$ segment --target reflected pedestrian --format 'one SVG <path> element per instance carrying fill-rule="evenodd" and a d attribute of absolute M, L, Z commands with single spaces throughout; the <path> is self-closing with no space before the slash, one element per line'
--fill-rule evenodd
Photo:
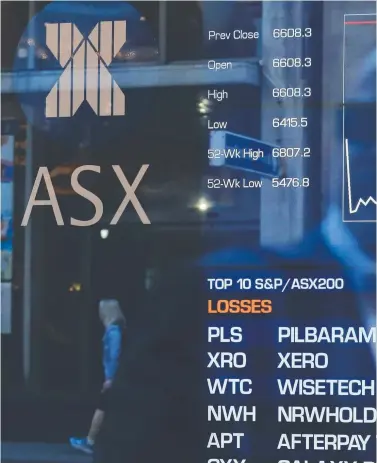
<path fill-rule="evenodd" d="M 114 299 L 100 300 L 99 309 L 99 317 L 105 328 L 105 333 L 103 337 L 103 363 L 105 380 L 100 395 L 96 410 L 93 416 L 90 428 L 87 437 L 81 438 L 70 437 L 70 445 L 76 449 L 89 454 L 93 453 L 93 447 L 104 418 L 106 403 L 108 399 L 108 392 L 112 385 L 113 379 L 117 370 L 122 347 L 122 342 L 124 334 L 125 320 L 118 301 Z"/>

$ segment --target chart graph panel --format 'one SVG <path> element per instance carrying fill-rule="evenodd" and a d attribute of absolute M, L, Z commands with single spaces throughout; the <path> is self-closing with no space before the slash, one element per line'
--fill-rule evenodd
<path fill-rule="evenodd" d="M 376 222 L 376 217 L 376 61 L 376 14 L 353 14 L 344 16 L 343 67 L 343 220 L 349 222 Z"/>

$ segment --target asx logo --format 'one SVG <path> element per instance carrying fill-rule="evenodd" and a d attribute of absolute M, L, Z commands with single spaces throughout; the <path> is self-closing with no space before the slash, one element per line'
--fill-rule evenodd
<path fill-rule="evenodd" d="M 54 86 L 46 97 L 45 115 L 49 118 L 72 117 L 84 101 L 88 103 L 96 115 L 103 116 L 121 116 L 125 114 L 125 96 L 107 68 L 126 41 L 126 20 L 120 21 L 100 21 L 93 29 L 86 40 L 74 23 L 46 23 L 46 45 L 63 68 L 63 72 Z"/>
<path fill-rule="evenodd" d="M 21 226 L 27 226 L 34 206 L 51 206 L 58 226 L 64 226 L 64 221 L 54 189 L 50 174 L 47 167 L 40 167 L 37 174 L 22 221 Z M 138 199 L 135 192 L 150 165 L 142 165 L 132 184 L 130 184 L 119 165 L 113 165 L 112 167 L 117 177 L 125 192 L 125 196 L 123 200 L 110 223 L 110 225 L 116 225 L 128 204 L 132 203 L 140 219 L 143 224 L 151 224 L 149 219 Z M 83 221 L 70 217 L 70 225 L 80 227 L 92 226 L 101 220 L 104 209 L 101 199 L 92 192 L 83 187 L 79 182 L 78 178 L 80 173 L 84 171 L 101 172 L 100 166 L 92 165 L 84 165 L 77 168 L 72 172 L 71 179 L 71 187 L 77 194 L 85 198 L 92 203 L 95 209 L 95 215 L 89 220 Z M 48 193 L 49 199 L 40 200 L 36 200 L 37 194 L 43 178 Z"/>

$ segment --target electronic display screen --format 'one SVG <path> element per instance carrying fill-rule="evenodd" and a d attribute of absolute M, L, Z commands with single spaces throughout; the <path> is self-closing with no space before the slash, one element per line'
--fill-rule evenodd
<path fill-rule="evenodd" d="M 376 190 L 376 3 L 372 1 L 56 1 L 2 1 L 2 46 L 1 247 L 3 362 L 3 458 L 5 462 L 184 463 L 376 463 Z"/>

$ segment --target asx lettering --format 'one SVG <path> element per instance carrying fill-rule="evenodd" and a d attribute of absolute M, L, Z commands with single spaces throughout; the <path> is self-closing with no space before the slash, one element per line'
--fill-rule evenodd
<path fill-rule="evenodd" d="M 52 182 L 47 167 L 40 167 L 37 174 L 21 225 L 22 226 L 27 226 L 32 210 L 34 206 L 51 206 L 58 226 L 63 226 L 64 223 Z M 117 224 L 120 218 L 129 202 L 132 203 L 142 223 L 147 224 L 151 223 L 136 195 L 135 192 L 149 166 L 143 164 L 131 186 L 119 165 L 113 165 L 112 167 L 126 194 L 116 213 L 110 223 L 112 225 Z M 94 225 L 101 219 L 103 212 L 103 203 L 95 194 L 85 188 L 79 183 L 78 178 L 79 174 L 84 171 L 91 171 L 100 173 L 100 166 L 92 165 L 85 165 L 75 169 L 72 174 L 71 179 L 71 184 L 72 188 L 76 193 L 90 201 L 95 206 L 95 215 L 89 220 L 84 221 L 73 218 L 70 218 L 70 224 L 74 226 L 83 227 Z M 45 200 L 37 200 L 36 197 L 43 177 L 48 193 L 49 199 Z"/>

